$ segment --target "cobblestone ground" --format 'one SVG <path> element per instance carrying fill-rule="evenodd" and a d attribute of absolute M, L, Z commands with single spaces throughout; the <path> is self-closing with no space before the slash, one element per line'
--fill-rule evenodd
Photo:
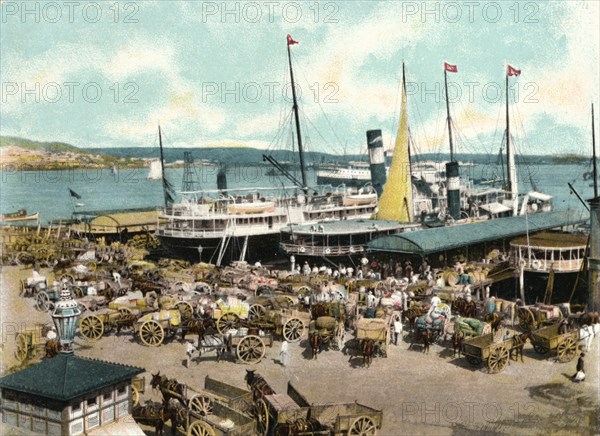
<path fill-rule="evenodd" d="M 184 346 L 176 341 L 154 348 L 144 347 L 129 332 L 118 337 L 108 336 L 91 345 L 77 338 L 75 351 L 78 355 L 144 367 L 147 382 L 151 372 L 159 371 L 184 383 L 193 389 L 202 389 L 205 375 L 244 388 L 245 369 L 256 369 L 278 393 L 285 393 L 287 381 L 292 381 L 311 403 L 358 402 L 383 411 L 382 435 L 423 434 L 599 434 L 598 361 L 598 337 L 586 358 L 586 382 L 578 384 L 572 383 L 570 377 L 575 371 L 575 361 L 563 364 L 536 355 L 530 344 L 525 346 L 523 363 L 513 361 L 501 374 L 489 375 L 484 367 L 473 367 L 463 358 L 454 358 L 450 344 L 434 345 L 426 355 L 418 344 L 409 350 L 410 338 L 406 336 L 399 346 L 389 345 L 388 358 L 375 358 L 370 368 L 362 368 L 359 358 L 350 358 L 337 351 L 323 351 L 315 361 L 309 358 L 306 340 L 290 345 L 290 362 L 286 368 L 278 363 L 279 341 L 267 350 L 266 357 L 260 364 L 251 366 L 235 363 L 233 359 L 217 363 L 213 352 L 196 358 L 188 370 L 183 366 Z M 30 271 L 15 266 L 2 269 L 2 370 L 16 364 L 14 338 L 14 331 L 37 322 L 51 322 L 50 316 L 35 311 L 32 301 L 18 298 L 18 279 L 29 276 Z M 141 400 L 159 397 L 148 387 Z"/>

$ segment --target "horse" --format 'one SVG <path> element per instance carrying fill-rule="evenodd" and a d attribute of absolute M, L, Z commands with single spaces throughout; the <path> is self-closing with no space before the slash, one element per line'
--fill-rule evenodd
<path fill-rule="evenodd" d="M 531 340 L 531 332 L 527 331 L 520 334 L 515 334 L 511 339 L 511 347 L 509 353 L 509 358 L 513 360 L 513 351 L 515 354 L 514 360 L 517 361 L 520 355 L 521 362 L 523 362 L 523 349 L 525 344 L 527 340 Z"/>
<path fill-rule="evenodd" d="M 310 335 L 309 340 L 310 345 L 312 352 L 312 359 L 317 359 L 317 356 L 320 351 L 322 343 L 322 338 L 320 334 L 316 333 Z"/>
<path fill-rule="evenodd" d="M 491 328 L 492 332 L 496 332 L 503 322 L 504 316 L 504 315 L 498 312 L 495 312 L 491 313 L 485 314 L 484 321 L 489 323 Z"/>
<path fill-rule="evenodd" d="M 173 397 L 181 402 L 183 406 L 187 406 L 184 404 L 185 384 L 178 383 L 176 379 L 170 379 L 163 375 L 161 377 L 160 371 L 156 374 L 151 374 L 152 378 L 150 384 L 153 389 L 159 389 L 163 397 L 163 403 L 167 405 Z"/>
<path fill-rule="evenodd" d="M 316 319 L 323 316 L 329 316 L 329 310 L 327 305 L 323 303 L 317 303 L 312 306 L 310 311 L 312 319 Z"/>
<path fill-rule="evenodd" d="M 212 350 L 216 350 L 217 359 L 218 363 L 225 354 L 231 354 L 232 340 L 231 335 L 222 335 L 214 334 L 210 334 L 199 337 L 198 346 L 199 355 L 201 355 L 203 351 Z"/>
<path fill-rule="evenodd" d="M 255 370 L 246 370 L 245 380 L 253 395 L 253 399 L 255 402 L 267 395 L 275 394 L 275 391 L 271 388 L 263 377 L 255 373 Z"/>
<path fill-rule="evenodd" d="M 597 323 L 590 326 L 584 325 L 580 328 L 579 335 L 580 341 L 584 342 L 585 348 L 585 353 L 589 352 L 594 337 L 600 333 L 600 324 Z"/>
<path fill-rule="evenodd" d="M 416 329 L 413 341 L 409 346 L 409 350 L 414 344 L 420 340 L 423 342 L 424 349 L 423 350 L 424 353 L 429 353 L 429 349 L 430 345 L 434 342 L 434 332 L 430 329 Z"/>
<path fill-rule="evenodd" d="M 363 368 L 365 365 L 369 368 L 372 361 L 373 354 L 375 353 L 375 341 L 372 339 L 363 339 L 360 343 L 360 351 L 363 358 Z"/>
<path fill-rule="evenodd" d="M 415 305 L 406 310 L 402 312 L 402 319 L 407 321 L 409 326 L 410 330 L 414 330 L 415 324 L 416 319 L 423 315 L 425 311 L 423 307 L 417 306 Z"/>
<path fill-rule="evenodd" d="M 459 358 L 461 357 L 462 347 L 462 343 L 464 339 L 464 335 L 463 333 L 459 331 L 460 332 L 454 332 L 452 336 L 453 353 L 453 357 L 456 357 L 457 353 Z"/>
<path fill-rule="evenodd" d="M 163 435 L 164 425 L 167 421 L 171 421 L 171 430 L 174 435 L 179 422 L 178 418 L 179 418 L 177 409 L 168 404 L 162 404 L 148 400 L 144 405 L 139 405 L 132 408 L 132 417 L 138 422 L 145 425 L 154 426 L 156 435 Z"/>
<path fill-rule="evenodd" d="M 53 339 L 46 341 L 45 346 L 45 354 L 44 358 L 51 358 L 56 356 L 61 350 L 61 346 L 59 340 Z"/>

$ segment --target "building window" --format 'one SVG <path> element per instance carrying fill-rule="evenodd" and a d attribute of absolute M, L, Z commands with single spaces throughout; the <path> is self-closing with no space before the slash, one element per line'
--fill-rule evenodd
<path fill-rule="evenodd" d="M 95 407 L 97 404 L 97 399 L 98 398 L 94 397 L 87 400 L 87 407 Z"/>
<path fill-rule="evenodd" d="M 126 394 L 126 386 L 121 386 L 120 388 L 119 386 L 117 393 L 118 391 L 118 396 L 120 396 L 120 397 Z"/>
<path fill-rule="evenodd" d="M 88 416 L 88 429 L 91 429 L 95 427 L 99 426 L 99 413 L 97 412 Z"/>
<path fill-rule="evenodd" d="M 114 414 L 114 406 L 110 406 L 106 408 L 105 408 L 102 413 L 102 422 L 104 423 L 108 423 L 113 421 L 115 417 Z"/>
<path fill-rule="evenodd" d="M 72 424 L 70 430 L 70 431 L 72 435 L 79 434 L 83 432 L 83 419 L 79 419 L 79 420 L 73 423 Z"/>
<path fill-rule="evenodd" d="M 107 402 L 111 401 L 113 396 L 112 395 L 112 391 L 107 391 L 103 393 L 103 401 Z"/>
<path fill-rule="evenodd" d="M 45 420 L 38 418 L 34 418 L 33 421 L 33 425 L 32 429 L 34 432 L 41 433 L 46 433 L 46 424 Z"/>
<path fill-rule="evenodd" d="M 81 409 L 81 403 L 74 403 L 71 405 L 71 409 L 72 413 L 76 413 L 80 411 Z"/>

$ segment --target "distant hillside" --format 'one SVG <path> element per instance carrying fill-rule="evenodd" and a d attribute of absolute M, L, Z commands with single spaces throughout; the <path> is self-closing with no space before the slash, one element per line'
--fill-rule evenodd
<path fill-rule="evenodd" d="M 84 150 L 68 144 L 56 142 L 38 142 L 16 137 L 0 137 L 0 153 L 2 164 L 5 170 L 9 165 L 18 170 L 50 170 L 69 169 L 110 168 L 115 165 L 120 168 L 145 166 L 145 162 L 141 159 L 122 157 L 101 153 L 94 150 Z"/>

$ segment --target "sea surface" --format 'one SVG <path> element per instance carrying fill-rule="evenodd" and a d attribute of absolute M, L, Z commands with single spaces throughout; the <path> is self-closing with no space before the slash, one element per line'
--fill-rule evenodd
<path fill-rule="evenodd" d="M 133 169 L 117 169 L 116 173 L 112 169 L 81 170 L 1 172 L 0 212 L 5 213 L 25 209 L 30 213 L 39 212 L 41 224 L 71 219 L 74 212 L 137 208 L 160 208 L 164 201 L 161 180 L 147 180 L 148 168 Z M 569 181 L 584 199 L 590 199 L 593 195 L 593 189 L 590 185 L 591 180 L 583 180 L 583 174 L 590 166 L 567 164 L 563 165 L 542 164 L 517 167 L 520 180 L 519 192 L 526 192 L 532 189 L 531 180 L 539 191 L 553 196 L 555 209 L 582 209 L 583 205 L 569 189 Z M 275 187 L 292 186 L 284 177 L 268 175 L 270 167 L 231 164 L 227 170 L 228 188 Z M 218 169 L 214 165 L 195 169 L 194 179 L 198 182 L 197 189 L 216 190 L 216 176 Z M 463 174 L 475 178 L 488 178 L 501 174 L 501 170 L 484 165 L 463 168 Z M 177 192 L 182 189 L 183 168 L 166 168 L 166 177 Z M 316 180 L 314 170 L 309 170 L 308 181 L 314 184 Z M 80 199 L 71 196 L 69 188 L 78 194 Z"/>

